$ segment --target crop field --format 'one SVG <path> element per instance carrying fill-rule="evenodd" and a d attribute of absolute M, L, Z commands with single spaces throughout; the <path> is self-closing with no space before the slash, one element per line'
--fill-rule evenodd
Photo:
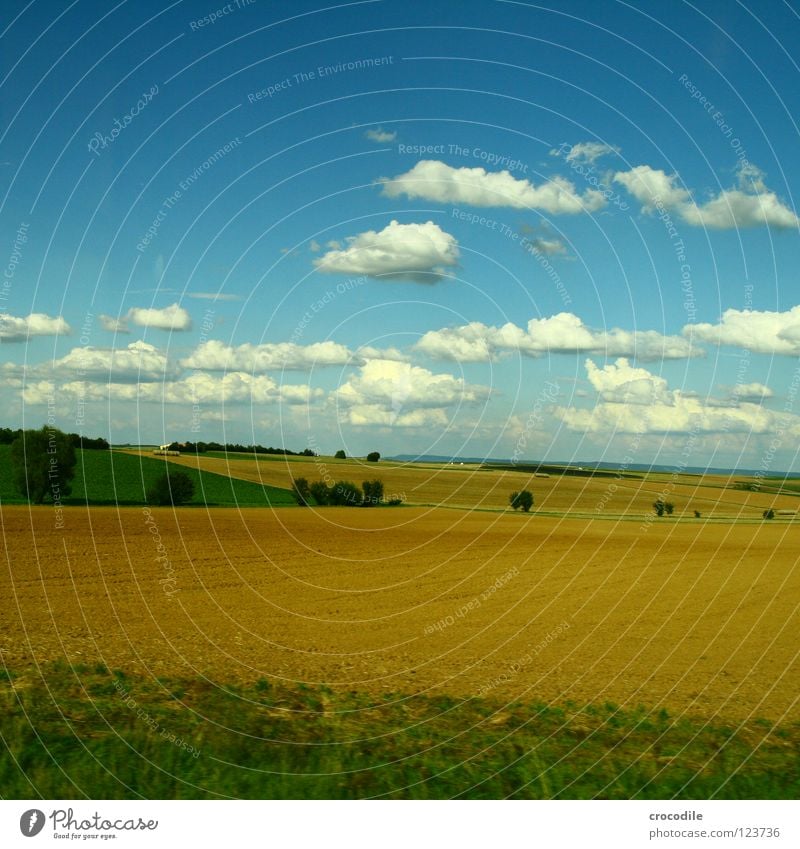
<path fill-rule="evenodd" d="M 701 518 L 730 519 L 760 518 L 765 509 L 796 511 L 800 508 L 800 494 L 785 486 L 766 492 L 755 492 L 736 488 L 749 479 L 738 476 L 702 475 L 626 472 L 619 478 L 608 472 L 602 476 L 560 476 L 538 477 L 528 472 L 464 465 L 413 464 L 382 460 L 378 463 L 322 458 L 240 455 L 201 455 L 169 457 L 171 462 L 187 467 L 273 487 L 289 488 L 293 478 L 334 481 L 351 480 L 357 483 L 377 477 L 384 482 L 387 497 L 398 496 L 407 504 L 484 509 L 507 508 L 510 491 L 527 488 L 534 492 L 536 512 L 614 517 L 638 517 L 651 512 L 653 500 L 662 497 L 675 503 L 675 516 L 694 517 L 694 511 L 701 512 Z"/>
<path fill-rule="evenodd" d="M 83 452 L 71 499 L 61 510 L 15 504 L 9 479 L 0 475 L 3 564 L 0 577 L 0 734 L 11 754 L 0 768 L 0 788 L 11 797 L 295 797 L 756 798 L 796 798 L 800 771 L 800 665 L 796 636 L 800 627 L 800 538 L 792 489 L 775 483 L 773 492 L 748 491 L 737 478 L 681 475 L 535 476 L 528 471 L 311 458 L 170 457 L 196 479 L 194 504 L 180 508 L 147 507 L 144 491 L 166 461 L 140 452 Z M 406 504 L 396 508 L 290 507 L 291 477 L 361 481 L 378 477 Z M 509 511 L 508 493 L 527 487 L 535 494 L 534 513 Z M 675 502 L 675 515 L 657 519 L 651 505 L 658 496 Z M 771 522 L 761 518 L 767 508 L 786 511 Z"/>
<path fill-rule="evenodd" d="M 42 766 L 37 722 L 57 751 L 75 737 L 89 744 L 93 757 L 72 765 L 79 782 L 41 784 L 54 796 L 114 794 L 103 782 L 103 757 L 115 759 L 114 773 L 131 779 L 116 795 L 413 795 L 644 796 L 674 795 L 773 796 L 797 791 L 775 780 L 775 769 L 797 771 L 800 598 L 800 537 L 793 522 L 614 521 L 419 507 L 379 509 L 66 507 L 58 529 L 52 507 L 11 506 L 1 509 L 4 562 L 0 583 L 0 652 L 8 680 L 2 688 L 4 733 L 18 762 Z M 149 765 L 141 775 L 121 761 L 123 744 Z M 355 771 L 362 778 L 296 778 L 315 771 Z M 575 784 L 564 757 L 586 762 L 586 778 Z M 157 783 L 165 768 L 189 782 L 181 789 Z M 317 740 L 336 749 L 291 759 Z M 404 752 L 402 769 L 385 769 L 392 751 Z M 28 779 L 5 773 L 4 786 L 22 788 Z M 280 762 L 274 770 L 264 758 L 280 743 Z M 426 785 L 409 791 L 411 775 L 429 775 Z M 262 741 L 242 755 L 242 734 Z M 631 770 L 621 765 L 634 749 L 641 753 Z M 219 760 L 241 766 L 218 775 Z"/>

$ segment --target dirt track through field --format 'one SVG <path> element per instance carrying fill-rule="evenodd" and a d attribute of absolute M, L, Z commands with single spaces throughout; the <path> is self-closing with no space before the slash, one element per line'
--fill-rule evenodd
<path fill-rule="evenodd" d="M 704 716 L 798 718 L 800 537 L 794 524 L 621 523 L 419 508 L 356 510 L 348 508 L 259 510 L 152 509 L 151 519 L 141 508 L 66 508 L 64 529 L 56 529 L 51 508 L 4 507 L 1 512 L 6 565 L 0 578 L 0 648 L 5 665 L 17 670 L 57 658 L 158 675 L 206 675 L 218 681 L 267 679 L 315 683 L 374 693 L 448 692 L 457 695 L 660 706 Z"/>

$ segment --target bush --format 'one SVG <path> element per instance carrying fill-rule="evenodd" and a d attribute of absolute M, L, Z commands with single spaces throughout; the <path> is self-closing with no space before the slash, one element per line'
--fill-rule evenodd
<path fill-rule="evenodd" d="M 329 504 L 337 506 L 361 506 L 363 502 L 362 490 L 355 483 L 348 481 L 338 481 L 329 491 Z"/>
<path fill-rule="evenodd" d="M 175 470 L 171 470 L 162 474 L 154 483 L 147 493 L 147 502 L 158 505 L 178 505 L 191 500 L 194 494 L 194 484 L 192 480 L 186 473 Z"/>
<path fill-rule="evenodd" d="M 532 494 L 529 490 L 525 490 L 518 492 L 513 492 L 509 499 L 511 507 L 515 510 L 521 509 L 526 513 L 530 511 L 534 503 L 534 498 Z"/>
<path fill-rule="evenodd" d="M 71 493 L 71 482 L 75 474 L 76 456 L 74 447 L 70 436 L 57 429 L 45 426 L 38 430 L 21 431 L 11 444 L 10 454 L 13 480 L 18 491 L 32 503 L 41 504 L 47 497 L 56 504 Z"/>
<path fill-rule="evenodd" d="M 309 488 L 311 497 L 312 497 L 316 505 L 323 506 L 330 503 L 330 488 L 322 481 L 316 481 L 311 483 Z"/>
<path fill-rule="evenodd" d="M 364 481 L 362 485 L 363 493 L 363 506 L 371 506 L 379 504 L 383 500 L 384 494 L 384 486 L 381 480 L 376 479 L 371 481 Z"/>
<path fill-rule="evenodd" d="M 674 505 L 659 498 L 653 504 L 653 508 L 657 515 L 660 517 L 666 514 L 671 516 L 674 510 Z"/>
<path fill-rule="evenodd" d="M 378 462 L 381 456 L 379 452 L 375 451 L 368 454 L 366 458 L 367 462 Z"/>
<path fill-rule="evenodd" d="M 312 497 L 307 479 L 303 478 L 299 478 L 292 481 L 292 493 L 296 501 L 299 506 L 308 506 Z"/>
<path fill-rule="evenodd" d="M 334 458 L 336 459 L 340 459 L 342 460 L 347 459 L 345 451 L 340 449 L 335 453 Z"/>

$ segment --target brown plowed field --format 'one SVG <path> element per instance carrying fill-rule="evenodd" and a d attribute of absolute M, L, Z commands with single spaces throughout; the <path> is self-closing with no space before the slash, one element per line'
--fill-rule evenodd
<path fill-rule="evenodd" d="M 142 508 L 69 508 L 64 511 L 64 529 L 55 528 L 52 508 L 4 507 L 1 511 L 5 565 L 0 576 L 0 648 L 5 664 L 18 671 L 57 658 L 156 675 L 207 675 L 218 681 L 267 679 L 317 683 L 373 693 L 446 692 L 459 695 L 661 706 L 704 716 L 799 718 L 800 534 L 795 523 L 728 523 L 585 520 L 437 508 L 361 509 L 153 509 L 150 526 Z M 159 537 L 169 561 L 157 561 Z"/>
<path fill-rule="evenodd" d="M 387 460 L 376 464 L 355 460 L 338 461 L 330 458 L 287 458 L 272 456 L 238 459 L 197 455 L 168 458 L 173 463 L 272 486 L 290 488 L 293 478 L 334 481 L 349 480 L 359 483 L 377 477 L 384 482 L 387 498 L 398 495 L 405 503 L 473 508 L 507 508 L 510 492 L 528 487 L 534 494 L 536 511 L 593 515 L 644 515 L 652 512 L 652 502 L 659 496 L 675 504 L 675 515 L 693 515 L 696 509 L 705 517 L 724 518 L 759 517 L 766 508 L 798 510 L 798 496 L 750 492 L 732 488 L 737 477 L 658 474 L 623 478 L 563 476 L 537 477 L 524 472 L 485 469 L 476 465 L 454 466 L 431 464 L 402 464 Z M 150 452 L 140 451 L 144 456 L 152 456 Z"/>

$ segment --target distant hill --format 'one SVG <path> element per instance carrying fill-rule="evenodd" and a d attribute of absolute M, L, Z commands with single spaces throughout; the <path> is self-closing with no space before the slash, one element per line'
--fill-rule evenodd
<path fill-rule="evenodd" d="M 544 469 L 555 467 L 563 467 L 579 470 L 592 470 L 615 471 L 621 468 L 623 464 L 603 461 L 528 461 L 512 463 L 511 459 L 507 459 L 421 454 L 423 455 L 403 454 L 385 458 L 398 462 L 458 464 L 485 464 L 497 467 L 505 465 L 527 469 L 540 466 Z M 744 477 L 762 476 L 764 472 L 752 469 L 688 466 L 679 470 L 683 474 L 738 475 Z M 627 464 L 624 469 L 634 472 L 671 473 L 676 471 L 676 465 L 648 464 Z M 766 475 L 767 479 L 785 478 L 792 479 L 800 479 L 800 473 L 775 470 Z"/>

